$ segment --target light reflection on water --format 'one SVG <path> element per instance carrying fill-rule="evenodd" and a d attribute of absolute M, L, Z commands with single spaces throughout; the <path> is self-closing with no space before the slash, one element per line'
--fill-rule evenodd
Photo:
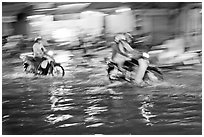
<path fill-rule="evenodd" d="M 151 110 L 148 108 L 153 108 L 154 106 L 154 105 L 151 101 L 149 96 L 146 97 L 142 100 L 144 101 L 140 103 L 143 104 L 138 109 L 142 110 L 141 111 L 142 116 L 143 116 L 146 123 L 146 125 L 154 126 L 153 125 L 153 121 L 152 123 L 151 118 L 158 116 L 153 114 L 152 114 Z"/>
<path fill-rule="evenodd" d="M 126 88 L 126 90 L 123 88 L 107 89 L 99 94 L 94 94 L 89 91 L 97 90 L 94 88 L 86 88 L 86 90 L 80 90 L 76 91 L 77 87 L 76 85 L 70 86 L 72 85 L 66 86 L 55 82 L 55 85 L 50 87 L 47 91 L 48 95 L 43 94 L 39 91 L 33 92 L 32 91 L 21 93 L 21 96 L 26 96 L 21 99 L 8 95 L 4 98 L 3 103 L 4 108 L 2 121 L 4 126 L 6 125 L 11 126 L 10 121 L 17 123 L 13 125 L 16 129 L 20 128 L 16 125 L 23 124 L 24 129 L 29 126 L 26 121 L 37 119 L 42 122 L 38 123 L 33 121 L 33 125 L 44 127 L 50 125 L 53 130 L 53 132 L 43 131 L 36 133 L 34 129 L 29 129 L 29 133 L 36 134 L 51 134 L 56 130 L 56 133 L 60 134 L 57 129 L 63 128 L 63 134 L 69 134 L 72 130 L 72 128 L 80 126 L 82 129 L 77 132 L 72 133 L 75 134 L 83 134 L 83 129 L 90 128 L 99 129 L 97 130 L 91 130 L 89 134 L 142 134 L 159 134 L 171 131 L 174 135 L 174 128 L 176 126 L 184 131 L 176 131 L 176 133 L 181 134 L 189 133 L 188 129 L 192 129 L 196 128 L 201 129 L 201 110 L 198 109 L 201 107 L 201 99 L 195 96 L 185 96 L 179 95 L 170 97 L 168 94 L 154 94 L 150 95 L 146 94 L 126 94 L 130 89 Z M 157 128 L 164 131 L 160 132 L 154 132 L 146 127 Z M 16 99 L 20 104 L 17 111 L 16 106 L 12 100 Z M 30 115 L 37 115 L 41 117 L 31 117 Z M 123 127 L 129 128 L 126 130 L 122 131 Z M 169 126 L 169 128 L 165 130 L 164 126 Z M 140 130 L 135 131 L 135 127 Z M 108 132 L 111 128 L 113 132 Z M 14 118 L 15 115 L 20 118 Z M 22 134 L 26 132 L 23 129 Z M 111 94 L 114 93 L 121 93 L 119 94 Z M 122 89 L 125 92 L 121 92 Z M 97 89 L 98 92 L 101 91 Z M 47 97 L 48 103 L 46 100 Z"/>

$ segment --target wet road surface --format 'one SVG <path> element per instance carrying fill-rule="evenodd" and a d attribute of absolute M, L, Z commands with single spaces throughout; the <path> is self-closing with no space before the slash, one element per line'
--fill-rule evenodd
<path fill-rule="evenodd" d="M 194 134 L 202 135 L 202 66 L 198 65 L 184 70 L 170 71 L 164 71 L 165 81 L 159 84 L 150 87 L 140 88 L 126 83 L 112 87 L 107 87 L 110 83 L 106 75 L 106 66 L 102 59 L 110 55 L 109 49 L 104 51 L 93 52 L 92 56 L 82 57 L 80 51 L 62 53 L 64 61 L 63 66 L 66 72 L 64 78 L 58 78 L 49 76 L 43 77 L 35 77 L 31 74 L 26 74 L 22 71 L 22 67 L 19 59 L 14 58 L 2 59 L 2 131 L 4 135 L 8 134 L 13 135 L 25 134 L 34 135 L 64 135 L 68 134 L 81 135 L 97 134 L 116 135 L 127 135 L 131 134 L 138 135 L 155 135 L 159 134 L 166 135 L 170 134 L 173 135 L 181 134 L 185 135 Z"/>

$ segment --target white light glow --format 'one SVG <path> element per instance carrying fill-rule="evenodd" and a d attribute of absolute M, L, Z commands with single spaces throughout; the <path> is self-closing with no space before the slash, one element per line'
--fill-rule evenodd
<path fill-rule="evenodd" d="M 69 38 L 73 36 L 73 32 L 71 30 L 64 28 L 60 28 L 62 29 L 59 29 L 53 32 L 53 37 L 58 41 L 65 41 L 69 39 Z"/>
<path fill-rule="evenodd" d="M 45 17 L 45 15 L 34 15 L 26 17 L 29 19 L 32 19 L 41 17 Z"/>
<path fill-rule="evenodd" d="M 120 13 L 118 12 L 123 12 L 130 11 L 132 9 L 130 8 L 122 8 L 124 9 L 119 9 L 114 12 Z"/>
<path fill-rule="evenodd" d="M 42 9 L 34 10 L 38 12 L 43 11 L 50 11 L 57 10 L 57 8 L 52 8 L 48 9 Z"/>
<path fill-rule="evenodd" d="M 85 11 L 80 14 L 84 15 L 89 15 L 95 13 L 92 11 Z"/>
<path fill-rule="evenodd" d="M 86 7 L 90 5 L 90 3 L 80 3 L 76 4 L 70 4 L 58 6 L 58 8 L 62 9 L 75 8 L 81 8 Z"/>

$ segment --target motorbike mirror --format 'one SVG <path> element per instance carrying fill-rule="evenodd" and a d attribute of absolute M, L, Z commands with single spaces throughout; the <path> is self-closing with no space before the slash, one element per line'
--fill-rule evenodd
<path fill-rule="evenodd" d="M 48 51 L 47 55 L 48 53 L 48 55 L 53 56 L 54 54 L 54 52 L 52 51 Z"/>
<path fill-rule="evenodd" d="M 149 54 L 144 52 L 143 55 L 145 58 L 149 58 L 150 57 Z"/>

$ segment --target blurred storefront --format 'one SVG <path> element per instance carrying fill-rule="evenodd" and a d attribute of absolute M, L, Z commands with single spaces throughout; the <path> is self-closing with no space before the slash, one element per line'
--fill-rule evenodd
<path fill-rule="evenodd" d="M 86 11 L 88 10 L 68 14 L 62 13 L 42 15 L 37 16 L 35 15 L 29 16 L 24 20 L 19 21 L 15 22 L 15 25 L 12 25 L 14 21 L 10 20 L 10 22 L 3 20 L 2 24 L 2 35 L 9 35 L 22 33 L 23 34 L 29 34 L 31 38 L 37 35 L 41 35 L 47 39 L 55 39 L 60 42 L 61 41 L 76 41 L 80 35 L 84 35 L 99 36 L 102 32 L 108 34 L 113 35 L 117 33 L 124 32 L 131 32 L 136 35 L 144 33 L 150 33 L 152 37 L 152 45 L 162 44 L 165 40 L 169 39 L 172 34 L 179 34 L 185 36 L 186 45 L 189 47 L 197 47 L 201 46 L 202 36 L 202 18 L 201 7 L 190 4 L 184 6 L 180 8 L 172 9 L 131 9 L 127 7 L 128 10 L 121 10 L 121 7 L 110 9 L 108 13 L 100 10 Z M 72 9 L 76 10 L 75 8 Z"/>

